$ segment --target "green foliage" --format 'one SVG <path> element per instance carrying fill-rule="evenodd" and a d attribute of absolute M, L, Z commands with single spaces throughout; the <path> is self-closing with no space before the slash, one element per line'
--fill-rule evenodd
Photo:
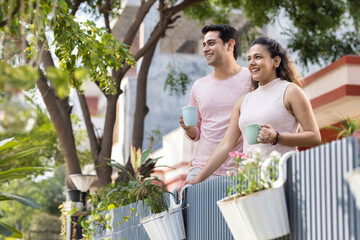
<path fill-rule="evenodd" d="M 159 125 L 157 128 L 151 130 L 150 133 L 149 135 L 148 133 L 149 145 L 148 149 L 151 150 L 155 149 L 155 148 L 157 144 L 157 142 L 161 142 L 162 135 L 161 132 Z"/>
<path fill-rule="evenodd" d="M 14 90 L 30 90 L 30 88 L 33 88 L 38 77 L 38 73 L 30 66 L 24 66 L 24 65 L 16 67 L 12 66 L 9 64 L 7 64 L 2 61 L 0 61 L 0 90 L 2 91 L 11 89 Z"/>
<path fill-rule="evenodd" d="M 114 38 L 112 34 L 109 34 L 105 28 L 97 28 L 94 22 L 90 21 L 79 23 L 75 21 L 73 16 L 67 13 L 67 7 L 63 7 L 56 11 L 56 25 L 54 28 L 54 35 L 55 53 L 60 62 L 60 69 L 69 73 L 71 86 L 75 87 L 79 90 L 81 90 L 82 79 L 76 79 L 75 69 L 77 61 L 80 61 L 83 66 L 86 67 L 92 81 L 99 83 L 100 89 L 109 94 L 116 94 L 116 85 L 113 78 L 108 75 L 109 69 L 114 68 L 118 69 L 124 66 L 124 63 L 131 65 L 135 64 L 132 54 L 129 51 L 127 46 Z M 87 77 L 83 73 L 81 77 Z"/>
<path fill-rule="evenodd" d="M 50 67 L 46 68 L 46 75 L 49 80 L 51 84 L 54 88 L 58 97 L 61 99 L 68 97 L 70 91 L 70 87 L 69 83 L 70 81 L 70 77 L 68 73 L 66 71 L 60 70 L 54 67 Z"/>
<path fill-rule="evenodd" d="M 25 132 L 30 130 L 34 124 L 36 115 L 32 108 L 23 100 L 23 96 L 19 95 L 11 94 L 4 92 L 0 98 L 0 108 L 2 113 L 0 119 L 0 134 L 5 132 L 12 135 Z"/>
<path fill-rule="evenodd" d="M 273 23 L 282 12 L 290 19 L 291 23 L 287 26 L 282 25 L 283 29 L 283 33 L 290 37 L 289 49 L 299 54 L 300 58 L 300 63 L 307 67 L 311 64 L 317 63 L 321 65 L 325 62 L 333 61 L 347 54 L 360 54 L 360 34 L 359 30 L 360 22 L 360 5 L 359 1 L 353 0 L 348 1 L 342 0 L 277 0 L 273 1 L 253 0 L 238 0 L 234 1 L 226 0 L 210 0 L 192 6 L 184 12 L 194 19 L 198 19 L 203 23 L 208 19 L 216 19 L 217 15 L 221 16 L 223 12 L 229 12 L 232 10 L 237 9 L 241 11 L 251 23 L 254 27 L 261 27 L 265 24 Z M 220 13 L 216 10 L 221 9 Z"/>
<path fill-rule="evenodd" d="M 267 171 L 262 173 L 262 165 L 265 159 L 261 157 L 261 151 L 257 151 L 254 153 L 248 153 L 248 154 L 237 152 L 233 152 L 229 154 L 233 159 L 237 168 L 236 170 L 231 170 L 228 174 L 231 180 L 231 185 L 228 187 L 227 192 L 228 196 L 235 195 L 241 196 L 251 194 L 251 193 L 269 188 L 271 188 L 272 181 L 276 180 L 278 173 L 278 165 L 280 157 L 280 153 L 273 151 L 269 156 L 272 160 L 272 164 L 265 170 Z M 267 176 L 269 172 L 270 174 L 269 178 L 262 178 L 261 175 Z"/>
<path fill-rule="evenodd" d="M 11 138 L 0 141 L 0 166 L 7 164 L 21 156 L 27 156 L 37 151 L 39 149 L 30 149 L 20 152 L 14 152 L 11 154 L 4 155 L 3 152 L 15 146 L 17 144 L 13 140 L 13 138 Z M 36 167 L 22 167 L 0 172 L 0 184 L 3 190 L 3 185 L 10 180 L 17 179 L 21 179 L 38 171 L 45 170 L 44 168 Z M 40 209 L 40 205 L 32 199 L 28 197 L 16 194 L 8 193 L 4 192 L 0 192 L 0 201 L 10 201 L 14 200 L 24 205 L 39 209 Z M 10 226 L 0 221 L 0 235 L 4 235 L 10 237 L 22 238 L 22 234 L 17 230 Z"/>
<path fill-rule="evenodd" d="M 21 166 L 45 166 L 50 167 L 56 165 L 60 166 L 64 164 L 64 156 L 61 150 L 56 132 L 52 123 L 45 109 L 42 108 L 34 102 L 36 89 L 26 93 L 26 102 L 29 107 L 29 111 L 36 116 L 34 125 L 30 131 L 20 132 L 15 132 L 18 144 L 14 147 L 14 150 L 21 151 L 25 149 L 33 148 L 35 147 L 42 146 L 44 147 L 39 150 L 36 158 L 30 158 L 25 161 L 19 162 L 21 161 L 14 162 L 10 165 L 4 166 L 0 166 L 0 170 L 6 170 Z M 74 115 L 73 114 L 71 120 L 76 130 L 74 130 L 74 135 L 77 146 L 87 137 L 86 131 L 81 129 L 78 125 L 82 124 L 79 118 Z M 89 150 L 81 150 L 77 149 L 79 160 L 82 165 L 92 162 L 91 153 Z M 2 132 L 0 135 L 0 140 L 3 139 L 10 138 L 13 133 L 9 132 Z M 6 97 L 0 97 L 0 100 L 4 100 L 4 104 L 6 104 L 8 98 Z"/>
<path fill-rule="evenodd" d="M 30 229 L 35 230 L 34 217 L 42 214 L 43 213 L 52 218 L 59 218 L 60 212 L 58 207 L 65 199 L 63 192 L 65 187 L 64 186 L 66 172 L 64 167 L 54 168 L 54 175 L 45 177 L 41 180 L 36 179 L 34 180 L 28 180 L 14 181 L 5 186 L 3 190 L 9 192 L 15 192 L 21 195 L 31 196 L 41 206 L 41 210 L 30 208 L 25 208 L 16 202 L 9 202 L 3 205 L 4 209 L 2 219 L 11 225 L 20 226 L 26 240 Z M 42 225 L 43 229 L 52 229 L 52 222 L 45 223 Z M 60 226 L 58 230 L 60 233 Z"/>
<path fill-rule="evenodd" d="M 349 116 L 347 116 L 346 119 L 342 120 L 339 127 L 334 126 L 330 126 L 326 127 L 329 129 L 335 130 L 338 132 L 337 139 L 344 137 L 348 137 L 353 135 L 353 134 L 356 130 L 360 130 L 360 118 L 356 118 L 356 117 L 353 118 Z"/>
<path fill-rule="evenodd" d="M 107 2 L 105 1 L 107 0 L 87 0 L 84 2 L 88 3 L 82 5 L 80 10 L 87 14 L 90 14 L 93 19 L 97 20 L 101 17 L 99 11 L 98 6 L 105 6 Z M 113 10 L 112 8 L 109 12 L 109 15 L 111 19 L 119 17 L 120 15 L 119 11 L 122 7 L 123 0 L 113 0 L 112 2 Z"/>
<path fill-rule="evenodd" d="M 192 5 L 183 11 L 187 18 L 190 19 L 194 20 L 194 19 L 199 21 L 201 25 L 204 25 L 206 21 L 210 21 L 211 23 L 212 24 L 229 23 L 228 18 L 229 15 L 231 15 L 231 8 L 227 8 L 220 5 L 215 1 L 206 1 L 198 3 L 199 4 Z"/>
<path fill-rule="evenodd" d="M 34 234 L 35 235 L 37 240 L 47 240 L 52 239 L 49 237 L 53 236 L 52 234 L 61 232 L 60 231 L 61 225 L 61 221 L 60 221 L 58 216 L 51 215 L 47 213 L 40 213 L 38 214 L 33 216 L 31 223 L 30 230 L 32 231 L 45 233 L 42 235 L 37 236 Z M 45 234 L 48 233 L 48 235 Z"/>
<path fill-rule="evenodd" d="M 100 189 L 94 194 L 90 194 L 90 202 L 94 207 L 89 218 L 84 218 L 81 222 L 83 229 L 83 233 L 90 239 L 93 234 L 106 228 L 112 228 L 107 224 L 110 222 L 111 216 L 108 212 L 109 210 L 143 200 L 143 203 L 150 207 L 152 213 L 158 213 L 168 209 L 164 194 L 168 192 L 165 188 L 164 183 L 155 176 L 150 176 L 158 159 L 147 159 L 151 151 L 149 150 L 141 152 L 141 149 L 136 150 L 132 145 L 130 164 L 131 162 L 131 167 L 118 164 L 114 160 L 109 165 L 117 168 L 120 170 L 119 175 L 123 174 L 127 176 L 126 181 L 112 183 Z M 138 216 L 134 208 L 131 208 L 128 216 L 123 216 L 123 221 L 116 223 L 118 225 L 129 220 L 133 216 Z M 95 228 L 89 227 L 95 225 Z"/>
<path fill-rule="evenodd" d="M 169 72 L 165 82 L 164 89 L 165 92 L 169 87 L 169 92 L 170 96 L 174 95 L 175 93 L 177 96 L 184 95 L 185 95 L 187 89 L 187 85 L 191 82 L 188 76 L 184 73 L 180 71 L 179 71 L 170 65 L 169 66 Z"/>
<path fill-rule="evenodd" d="M 16 14 L 13 18 L 10 25 L 3 27 L 4 31 L 0 34 L 2 45 L 0 51 L 2 56 L 0 60 L 18 65 L 23 62 L 20 56 L 25 54 L 27 59 L 37 64 L 40 62 L 40 55 L 43 50 L 48 50 L 51 46 L 55 47 L 55 54 L 58 58 L 60 62 L 59 70 L 53 67 L 46 68 L 46 75 L 55 91 L 58 97 L 62 99 L 68 96 L 70 87 L 74 87 L 81 92 L 84 90 L 82 86 L 84 81 L 89 77 L 92 81 L 97 82 L 101 90 L 108 94 L 116 94 L 116 88 L 115 80 L 108 74 L 110 69 L 114 68 L 118 69 L 126 64 L 133 66 L 135 62 L 132 55 L 129 51 L 129 47 L 117 40 L 104 28 L 97 28 L 93 22 L 89 21 L 81 23 L 77 22 L 71 14 L 67 4 L 73 4 L 73 2 L 60 0 L 56 1 L 50 0 L 42 0 L 38 2 L 33 2 L 25 1 L 24 15 Z M 25 82 L 33 84 L 38 76 L 36 70 L 29 65 L 16 68 L 7 67 L 3 72 L 4 64 L 0 64 L 0 74 L 4 76 L 0 83 L 0 89 L 6 82 L 23 83 Z M 23 26 L 29 45 L 26 49 L 26 53 L 21 53 L 16 43 L 19 34 Z M 8 6 L 5 2 L 0 4 L 0 15 L 5 19 L 8 15 Z M 96 9 L 103 1 L 88 1 L 90 9 Z M 120 0 L 116 0 L 113 6 L 116 6 L 110 14 L 115 16 L 120 6 Z M 47 39 L 52 32 L 54 36 L 54 40 L 49 43 Z M 38 49 L 38 41 L 42 41 L 43 49 Z M 16 5 L 14 4 L 9 10 L 15 9 Z M 12 48 L 4 48 L 8 45 L 14 46 Z M 21 26 L 22 21 L 29 23 Z"/>

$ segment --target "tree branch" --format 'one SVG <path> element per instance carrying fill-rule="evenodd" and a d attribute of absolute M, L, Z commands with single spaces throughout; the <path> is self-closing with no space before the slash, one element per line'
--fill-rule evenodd
<path fill-rule="evenodd" d="M 16 7 L 13 11 L 11 15 L 10 19 L 5 19 L 4 21 L 0 22 L 0 27 L 2 27 L 6 25 L 9 20 L 11 21 L 12 17 L 13 18 L 20 8 L 20 0 L 18 0 L 17 6 Z"/>
<path fill-rule="evenodd" d="M 71 10 L 71 13 L 74 17 L 76 13 L 79 8 L 80 4 L 86 0 L 75 0 Z"/>
<path fill-rule="evenodd" d="M 150 37 L 144 46 L 140 49 L 137 52 L 134 56 L 135 61 L 137 61 L 151 48 L 153 44 L 156 44 L 159 39 L 164 35 L 166 30 L 170 24 L 174 23 L 178 18 L 178 16 L 172 19 L 170 18 L 180 11 L 193 4 L 201 2 L 206 0 L 185 0 L 180 4 L 176 6 L 166 9 L 160 7 L 159 11 L 161 16 L 161 19 L 156 26 L 152 32 Z M 122 78 L 125 74 L 125 73 L 132 67 L 126 64 L 118 72 L 113 71 L 113 75 L 116 80 L 117 85 L 121 84 L 120 83 Z M 136 19 L 133 23 L 138 20 Z M 140 11 L 139 8 L 138 15 Z M 136 34 L 136 30 L 135 32 L 134 34 Z"/>
<path fill-rule="evenodd" d="M 78 90 L 77 93 L 80 104 L 82 110 L 83 116 L 88 134 L 93 159 L 96 159 L 97 155 L 100 150 L 100 146 L 97 139 L 94 129 L 93 124 L 91 120 L 91 118 L 85 96 L 84 94 L 79 94 Z"/>
<path fill-rule="evenodd" d="M 182 11 L 188 7 L 192 5 L 195 5 L 197 3 L 203 2 L 206 0 L 185 0 L 183 1 L 179 4 L 170 8 L 169 8 L 165 11 L 170 12 L 171 15 L 173 15 Z"/>
<path fill-rule="evenodd" d="M 99 10 L 102 14 L 103 12 L 104 17 L 105 25 L 108 33 L 110 33 L 112 32 L 110 27 L 109 14 L 112 8 L 112 5 L 113 1 L 111 0 L 105 0 L 105 3 L 101 6 L 99 6 Z"/>
<path fill-rule="evenodd" d="M 125 44 L 130 45 L 132 44 L 133 40 L 134 39 L 139 28 L 146 15 L 150 9 L 156 1 L 157 0 L 149 0 L 146 2 L 142 3 L 129 29 L 122 42 Z"/>
<path fill-rule="evenodd" d="M 46 50 L 44 50 L 42 54 L 42 60 L 45 68 L 48 67 L 53 67 L 55 66 L 54 63 L 53 59 L 51 55 L 50 51 Z M 38 48 L 41 49 L 42 49 L 43 43 L 42 41 L 38 41 Z"/>
<path fill-rule="evenodd" d="M 169 24 L 172 24 L 178 18 L 170 19 L 173 15 L 183 10 L 187 7 L 196 3 L 202 2 L 206 0 L 186 0 L 177 5 L 167 9 L 165 7 L 158 9 L 160 13 L 161 19 L 156 26 L 153 31 L 150 37 L 146 43 L 142 48 L 138 50 L 134 57 L 135 61 L 139 60 L 152 46 L 154 44 L 163 36 Z M 145 4 L 141 6 L 127 34 L 124 39 L 123 43 L 129 45 L 131 44 L 142 21 L 148 11 L 155 1 L 153 0 L 148 0 Z M 113 76 L 116 80 L 116 84 L 119 85 L 124 74 L 132 67 L 126 64 L 117 72 L 113 71 Z"/>

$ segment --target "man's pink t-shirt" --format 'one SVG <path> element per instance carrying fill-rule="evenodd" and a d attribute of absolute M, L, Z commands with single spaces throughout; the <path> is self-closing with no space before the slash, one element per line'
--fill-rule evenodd
<path fill-rule="evenodd" d="M 233 107 L 239 98 L 243 95 L 247 93 L 252 89 L 251 82 L 251 76 L 249 70 L 243 67 L 239 73 L 225 80 L 217 80 L 212 77 L 212 73 L 203 78 L 197 80 L 193 85 L 191 91 L 189 106 L 198 106 L 198 119 L 196 127 L 197 135 L 192 141 L 198 141 L 198 143 L 194 158 L 190 164 L 190 170 L 196 167 L 204 167 L 213 152 L 224 136 L 229 124 Z M 227 170 L 233 169 L 234 165 L 233 160 L 229 157 L 219 169 L 214 172 L 215 175 L 225 175 Z M 242 137 L 240 137 L 233 151 L 242 151 Z"/>

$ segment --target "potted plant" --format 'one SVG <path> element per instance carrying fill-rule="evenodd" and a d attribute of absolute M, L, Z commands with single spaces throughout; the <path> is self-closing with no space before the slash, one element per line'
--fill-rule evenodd
<path fill-rule="evenodd" d="M 148 235 L 151 240 L 165 239 L 169 239 L 178 240 L 186 239 L 185 230 L 182 212 L 182 201 L 178 204 L 175 203 L 174 196 L 170 194 L 170 207 L 162 212 L 154 212 L 151 210 L 152 214 L 143 218 L 140 220 L 144 227 Z M 181 191 L 180 195 L 181 197 L 183 192 L 185 188 L 184 187 Z"/>
<path fill-rule="evenodd" d="M 159 158 L 153 159 L 149 158 L 151 150 L 141 152 L 141 149 L 136 150 L 134 146 L 131 146 L 130 160 L 125 166 L 117 163 L 113 160 L 108 164 L 119 169 L 119 176 L 116 181 L 103 188 L 99 189 L 96 193 L 90 195 L 90 203 L 93 207 L 91 212 L 90 217 L 82 219 L 81 225 L 82 225 L 84 235 L 90 239 L 101 230 L 111 229 L 112 210 L 116 208 L 134 203 L 140 204 L 140 202 L 150 208 L 151 212 L 155 214 L 163 212 L 168 210 L 168 205 L 164 194 L 168 193 L 162 181 L 155 176 L 150 175 L 154 172 L 155 164 Z M 121 220 L 115 223 L 117 226 L 128 221 L 132 217 L 138 217 L 138 214 L 132 206 L 128 215 L 122 216 Z"/>
<path fill-rule="evenodd" d="M 152 240 L 165 239 L 185 239 L 185 230 L 182 217 L 181 204 L 176 205 L 172 194 L 170 194 L 170 210 L 165 199 L 165 193 L 168 193 L 162 181 L 156 177 L 150 177 L 151 170 L 148 174 L 148 176 L 144 176 L 140 175 L 141 169 L 145 169 L 147 165 L 153 164 L 154 167 L 158 159 L 149 160 L 145 160 L 150 153 L 149 150 L 142 154 L 140 149 L 136 150 L 132 145 L 131 147 L 130 160 L 132 168 L 130 171 L 121 166 L 112 165 L 119 168 L 129 176 L 131 181 L 135 181 L 137 187 L 135 193 L 136 201 L 143 200 L 143 203 L 150 207 L 151 214 L 150 215 L 140 219 L 148 235 Z"/>
<path fill-rule="evenodd" d="M 229 153 L 233 157 L 238 169 L 228 172 L 231 180 L 231 184 L 228 189 L 228 197 L 218 201 L 217 204 L 235 239 L 272 239 L 286 235 L 290 232 L 287 209 L 283 185 L 286 178 L 283 171 L 284 163 L 293 152 L 286 153 L 280 160 L 280 154 L 274 151 L 265 161 L 261 158 L 261 152 L 257 150 L 255 154 L 251 153 L 247 154 L 236 152 Z"/>

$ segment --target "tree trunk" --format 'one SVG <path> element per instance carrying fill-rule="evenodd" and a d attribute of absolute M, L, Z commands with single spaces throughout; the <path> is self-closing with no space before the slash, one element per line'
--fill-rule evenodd
<path fill-rule="evenodd" d="M 111 155 L 113 140 L 113 132 L 116 119 L 117 105 L 118 98 L 122 91 L 118 91 L 116 95 L 107 95 L 107 106 L 105 118 L 103 137 L 100 143 L 101 147 L 99 154 L 95 162 L 96 170 L 98 178 L 98 186 L 102 186 L 106 185 L 111 182 L 112 167 L 106 164 L 110 161 L 106 159 L 110 159 Z"/>
<path fill-rule="evenodd" d="M 63 151 L 66 163 L 67 180 L 66 183 L 67 188 L 72 189 L 76 189 L 72 182 L 68 177 L 71 174 L 80 174 L 81 170 L 76 150 L 74 137 L 71 123 L 70 118 L 70 112 L 66 113 L 66 109 L 60 109 L 59 106 L 61 104 L 57 98 L 52 88 L 48 84 L 46 78 L 41 73 L 41 75 L 37 82 L 37 85 L 41 93 L 52 122 L 57 133 L 61 147 Z M 70 111 L 70 109 L 67 110 Z"/>
<path fill-rule="evenodd" d="M 144 56 L 138 76 L 137 81 L 136 103 L 135 108 L 134 121 L 132 137 L 132 143 L 135 147 L 137 149 L 142 147 L 144 136 L 144 121 L 146 116 L 149 111 L 149 109 L 146 103 L 147 79 L 149 70 L 154 53 L 156 48 L 156 44 L 154 44 L 147 52 Z"/>

